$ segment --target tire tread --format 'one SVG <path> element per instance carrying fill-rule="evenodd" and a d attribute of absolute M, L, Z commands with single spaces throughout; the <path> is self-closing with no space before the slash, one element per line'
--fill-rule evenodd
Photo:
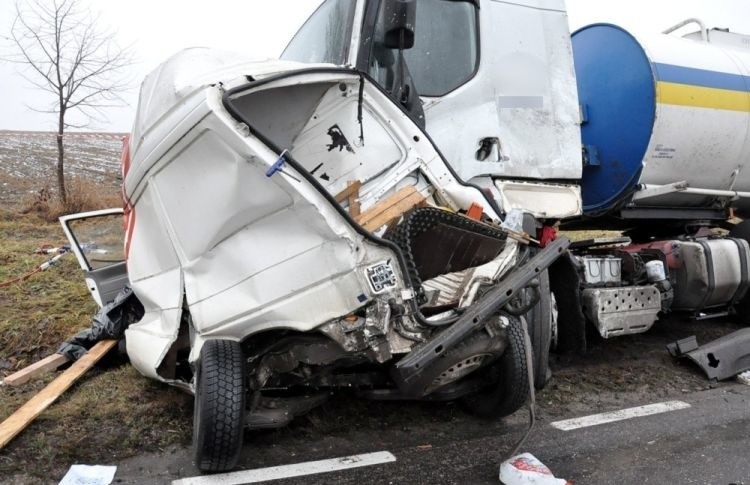
<path fill-rule="evenodd" d="M 242 446 L 245 409 L 245 367 L 241 348 L 238 342 L 226 340 L 210 340 L 205 343 L 201 353 L 199 377 L 196 399 L 196 417 L 194 425 L 194 454 L 196 466 L 202 471 L 215 472 L 231 470 L 237 463 Z M 197 399 L 203 399 L 199 406 Z"/>

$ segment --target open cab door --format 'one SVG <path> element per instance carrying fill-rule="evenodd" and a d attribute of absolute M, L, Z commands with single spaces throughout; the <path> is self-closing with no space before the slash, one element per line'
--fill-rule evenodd
<path fill-rule="evenodd" d="M 68 215 L 60 217 L 60 222 L 80 265 L 84 272 L 86 284 L 94 299 L 100 307 L 113 300 L 120 290 L 129 284 L 125 259 L 124 246 L 123 209 L 115 208 Z"/>

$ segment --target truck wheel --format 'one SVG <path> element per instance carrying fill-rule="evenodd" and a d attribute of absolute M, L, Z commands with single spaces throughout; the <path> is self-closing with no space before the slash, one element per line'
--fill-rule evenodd
<path fill-rule="evenodd" d="M 238 342 L 226 340 L 210 340 L 204 343 L 196 370 L 193 441 L 194 463 L 201 471 L 210 472 L 228 471 L 236 466 L 242 446 L 245 412 L 245 365 L 242 350 Z"/>
<path fill-rule="evenodd" d="M 411 383 L 414 389 L 418 389 L 418 397 L 428 396 L 445 388 L 469 375 L 479 374 L 482 366 L 489 365 L 490 361 L 498 356 L 502 347 L 499 341 L 493 338 L 484 330 L 479 330 L 470 335 L 451 349 L 440 359 L 423 368 L 417 381 Z"/>
<path fill-rule="evenodd" d="M 539 302 L 527 313 L 526 317 L 528 324 L 530 340 L 532 344 L 534 372 L 534 384 L 536 389 L 543 389 L 551 375 L 549 368 L 549 355 L 552 337 L 552 332 L 553 304 L 549 281 L 549 275 L 546 270 L 541 274 L 539 289 L 540 295 Z"/>
<path fill-rule="evenodd" d="M 462 398 L 462 403 L 469 412 L 480 417 L 489 419 L 508 416 L 518 410 L 527 400 L 530 392 L 526 356 L 526 346 L 523 327 L 519 317 L 510 317 L 510 324 L 506 330 L 508 339 L 508 345 L 500 359 L 479 372 L 484 372 L 485 376 L 491 383 L 486 389 Z"/>

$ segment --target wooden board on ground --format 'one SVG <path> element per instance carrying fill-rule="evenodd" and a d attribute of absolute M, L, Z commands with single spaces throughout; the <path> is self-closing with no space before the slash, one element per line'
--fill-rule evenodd
<path fill-rule="evenodd" d="M 8 443 L 24 429 L 97 362 L 111 349 L 118 344 L 116 340 L 104 340 L 99 342 L 69 368 L 23 405 L 4 421 L 0 425 L 0 449 L 4 448 Z"/>
<path fill-rule="evenodd" d="M 2 384 L 10 386 L 18 386 L 27 382 L 32 378 L 56 369 L 69 361 L 68 358 L 60 354 L 55 353 L 8 376 L 3 379 Z"/>
<path fill-rule="evenodd" d="M 369 231 L 373 231 L 379 228 L 413 208 L 422 205 L 427 199 L 412 186 L 408 186 L 401 189 L 394 194 L 382 200 L 369 209 L 361 213 L 355 220 L 364 228 Z"/>

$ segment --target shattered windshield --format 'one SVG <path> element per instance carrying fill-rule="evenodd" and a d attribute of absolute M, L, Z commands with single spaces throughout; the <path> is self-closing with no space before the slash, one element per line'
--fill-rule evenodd
<path fill-rule="evenodd" d="M 350 0 L 326 0 L 311 16 L 296 34 L 282 54 L 280 59 L 311 63 L 327 63 L 342 65 L 346 63 L 356 1 Z"/>

